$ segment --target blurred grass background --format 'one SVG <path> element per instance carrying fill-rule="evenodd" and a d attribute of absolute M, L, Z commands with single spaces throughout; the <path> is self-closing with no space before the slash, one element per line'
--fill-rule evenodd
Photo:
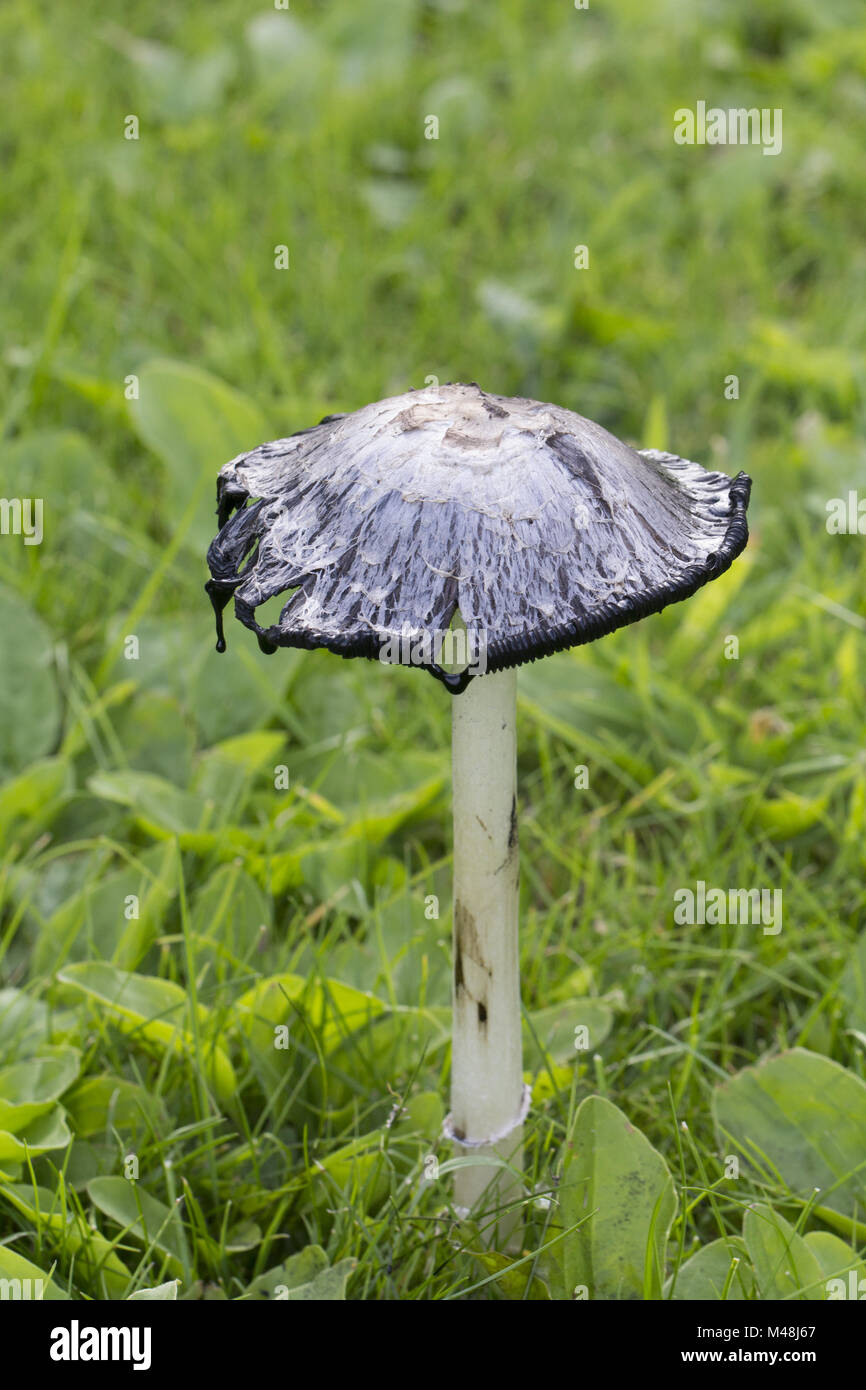
<path fill-rule="evenodd" d="M 113 1077 L 159 1098 L 137 1141 L 145 1189 L 171 1213 L 178 1173 L 190 1186 L 175 1249 L 124 1238 L 112 1293 L 179 1269 L 189 1295 L 238 1293 L 309 1240 L 354 1263 L 352 1297 L 457 1297 L 480 1269 L 448 1243 L 447 1186 L 413 1187 L 411 1216 L 393 1195 L 436 1141 L 436 1095 L 446 1092 L 449 955 L 448 698 L 426 676 L 310 653 L 262 657 L 239 627 L 218 659 L 203 584 L 216 470 L 236 451 L 436 377 L 554 401 L 596 419 L 621 437 L 754 477 L 750 550 L 721 581 L 662 616 L 520 673 L 524 1005 L 535 1022 L 536 1121 L 528 1142 L 531 1179 L 544 1187 L 575 1103 L 594 1090 L 609 1095 L 674 1163 L 676 1111 L 697 1145 L 686 1180 L 700 1186 L 717 1147 L 709 1101 L 718 1079 L 784 1046 L 804 1045 L 864 1075 L 864 900 L 864 539 L 826 533 L 827 500 L 866 486 L 863 449 L 866 24 L 856 3 L 592 4 L 394 0 L 292 4 L 289 12 L 220 0 L 205 7 L 92 3 L 43 12 L 12 0 L 0 10 L 3 53 L 0 492 L 45 500 L 44 544 L 0 537 L 0 639 L 8 676 L 1 706 L 2 960 L 10 1066 L 46 1046 L 78 1050 L 77 1089 L 63 1095 L 74 1144 L 48 1146 L 31 1174 L 21 1148 L 0 1146 L 6 1239 L 30 1258 L 45 1240 L 72 1294 L 101 1295 L 104 1263 L 70 1265 L 69 1239 L 23 1211 L 21 1185 L 69 1191 L 116 1236 L 122 1222 L 102 1189 L 131 1140 L 107 1103 L 88 1122 L 79 1088 Z M 330 1100 L 321 1058 L 339 1034 L 337 1003 L 298 1004 L 308 1029 L 280 1086 L 238 1011 L 238 997 L 278 970 L 344 983 L 411 1012 L 414 1033 L 335 1059 Z M 145 1036 L 152 1000 L 128 1037 L 111 1013 L 87 1011 L 104 977 L 55 974 L 96 960 L 191 989 L 183 1065 Z M 324 1199 L 314 1162 L 381 1128 L 398 1093 L 430 1102 L 374 1195 L 362 1199 L 351 1165 Z M 696 883 L 783 888 L 784 928 L 672 926 L 672 893 Z M 673 112 L 696 103 L 783 109 L 784 151 L 674 144 Z M 682 1246 L 739 1226 L 744 1189 L 681 1218 Z M 215 1096 L 207 1038 L 232 1055 L 236 1080 Z M 595 1020 L 595 1054 L 573 1059 L 572 1023 Z M 122 915 L 129 893 L 146 899 L 139 920 Z M 285 764 L 291 786 L 275 793 L 274 766 Z M 574 789 L 575 766 L 589 767 L 589 788 Z M 574 269 L 575 246 L 588 246 L 589 268 Z"/>

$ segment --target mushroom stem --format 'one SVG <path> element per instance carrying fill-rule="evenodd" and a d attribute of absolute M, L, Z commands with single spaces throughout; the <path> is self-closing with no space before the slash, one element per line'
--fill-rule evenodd
<path fill-rule="evenodd" d="M 522 1122 L 526 1109 L 522 1067 L 519 961 L 519 866 L 516 793 L 516 670 L 476 678 L 452 702 L 453 823 L 454 828 L 453 1025 L 450 1117 L 446 1128 L 460 1156 L 502 1159 L 518 1170 L 522 1168 Z M 473 1209 L 484 1194 L 483 1210 L 515 1205 L 486 1231 L 491 1244 L 506 1241 L 519 1221 L 520 1178 L 497 1165 L 481 1162 L 455 1170 L 455 1199 L 458 1206 Z"/>

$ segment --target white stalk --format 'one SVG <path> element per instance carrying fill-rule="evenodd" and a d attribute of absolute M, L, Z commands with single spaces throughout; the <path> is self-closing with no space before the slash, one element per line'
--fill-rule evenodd
<path fill-rule="evenodd" d="M 516 792 L 516 670 L 475 678 L 464 692 L 452 699 L 452 744 L 454 845 L 453 1014 L 451 1111 L 447 1128 L 459 1156 L 500 1157 L 520 1170 L 525 1093 L 522 1072 L 518 920 L 519 867 Z M 458 1169 L 455 1174 L 456 1205 L 483 1212 L 520 1199 L 520 1179 L 493 1165 L 483 1163 Z M 517 1206 L 487 1231 L 492 1244 L 506 1240 L 520 1219 Z"/>

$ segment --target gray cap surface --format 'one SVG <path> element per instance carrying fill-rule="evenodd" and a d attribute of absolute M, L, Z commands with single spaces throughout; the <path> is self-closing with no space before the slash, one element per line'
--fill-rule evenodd
<path fill-rule="evenodd" d="M 603 635 L 687 597 L 730 565 L 746 544 L 750 480 L 743 472 L 733 479 L 667 453 L 634 450 L 588 419 L 555 405 L 488 394 L 475 385 L 448 384 L 383 400 L 237 456 L 218 476 L 219 532 L 207 553 L 222 650 L 221 611 L 233 595 L 238 619 L 257 633 L 264 651 L 281 646 L 328 649 L 343 656 L 380 657 L 385 644 L 398 638 L 420 640 L 448 629 L 456 612 L 485 649 L 487 671 L 500 670 Z M 277 623 L 262 627 L 256 620 L 256 607 L 283 592 L 287 597 Z M 433 660 L 421 663 L 456 693 L 468 683 L 466 675 L 449 675 Z"/>

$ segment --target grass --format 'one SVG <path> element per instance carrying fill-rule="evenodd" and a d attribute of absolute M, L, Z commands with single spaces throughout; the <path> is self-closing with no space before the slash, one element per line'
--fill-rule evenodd
<path fill-rule="evenodd" d="M 52 1048 L 76 1068 L 61 1102 L 74 1140 L 23 1158 L 0 1140 L 0 1247 L 30 1259 L 75 1297 L 116 1297 L 178 1277 L 181 1297 L 239 1297 L 310 1244 L 323 1247 L 328 1268 L 303 1265 L 301 1282 L 330 1277 L 354 1299 L 520 1298 L 536 1294 L 558 1208 L 527 1201 L 522 1263 L 507 1277 L 449 1208 L 448 1176 L 423 1180 L 425 1158 L 449 1159 L 437 1136 L 449 1071 L 449 699 L 426 676 L 313 654 L 260 655 L 237 625 L 219 659 L 202 588 L 214 473 L 237 450 L 436 377 L 559 402 L 634 440 L 754 477 L 751 547 L 726 577 L 662 616 L 521 671 L 519 737 L 524 997 L 536 1098 L 527 1135 L 527 1189 L 551 1194 L 581 1100 L 608 1097 L 664 1156 L 680 1192 L 665 1273 L 698 1246 L 740 1233 L 744 1208 L 761 1199 L 809 1232 L 828 1226 L 776 1163 L 725 1182 L 714 1089 L 744 1067 L 801 1046 L 863 1079 L 866 996 L 856 985 L 864 907 L 864 537 L 827 534 L 826 503 L 863 484 L 863 143 L 859 136 L 866 30 L 853 3 L 647 7 L 628 0 L 579 12 L 556 3 L 293 5 L 289 14 L 229 2 L 176 11 L 142 0 L 131 19 L 90 2 L 50 16 L 12 0 L 0 13 L 5 69 L 0 386 L 4 494 L 45 499 L 44 544 L 0 535 L 0 633 L 11 671 L 1 698 L 0 1067 Z M 784 151 L 676 146 L 672 112 L 695 103 L 783 108 Z M 782 889 L 783 927 L 674 925 L 673 893 L 696 884 Z M 147 977 L 157 990 L 132 1020 L 74 975 L 94 960 Z M 602 1041 L 576 1055 L 569 1034 L 591 1013 Z M 302 977 L 262 998 L 248 992 L 280 973 Z M 113 1189 L 133 1154 L 140 1181 Z M 273 1050 L 273 1027 L 286 1025 L 289 1048 Z M 589 247 L 589 269 L 573 268 L 577 244 Z M 427 115 L 439 116 L 439 139 L 424 139 Z M 218 1088 L 216 1046 L 231 1068 Z"/>

